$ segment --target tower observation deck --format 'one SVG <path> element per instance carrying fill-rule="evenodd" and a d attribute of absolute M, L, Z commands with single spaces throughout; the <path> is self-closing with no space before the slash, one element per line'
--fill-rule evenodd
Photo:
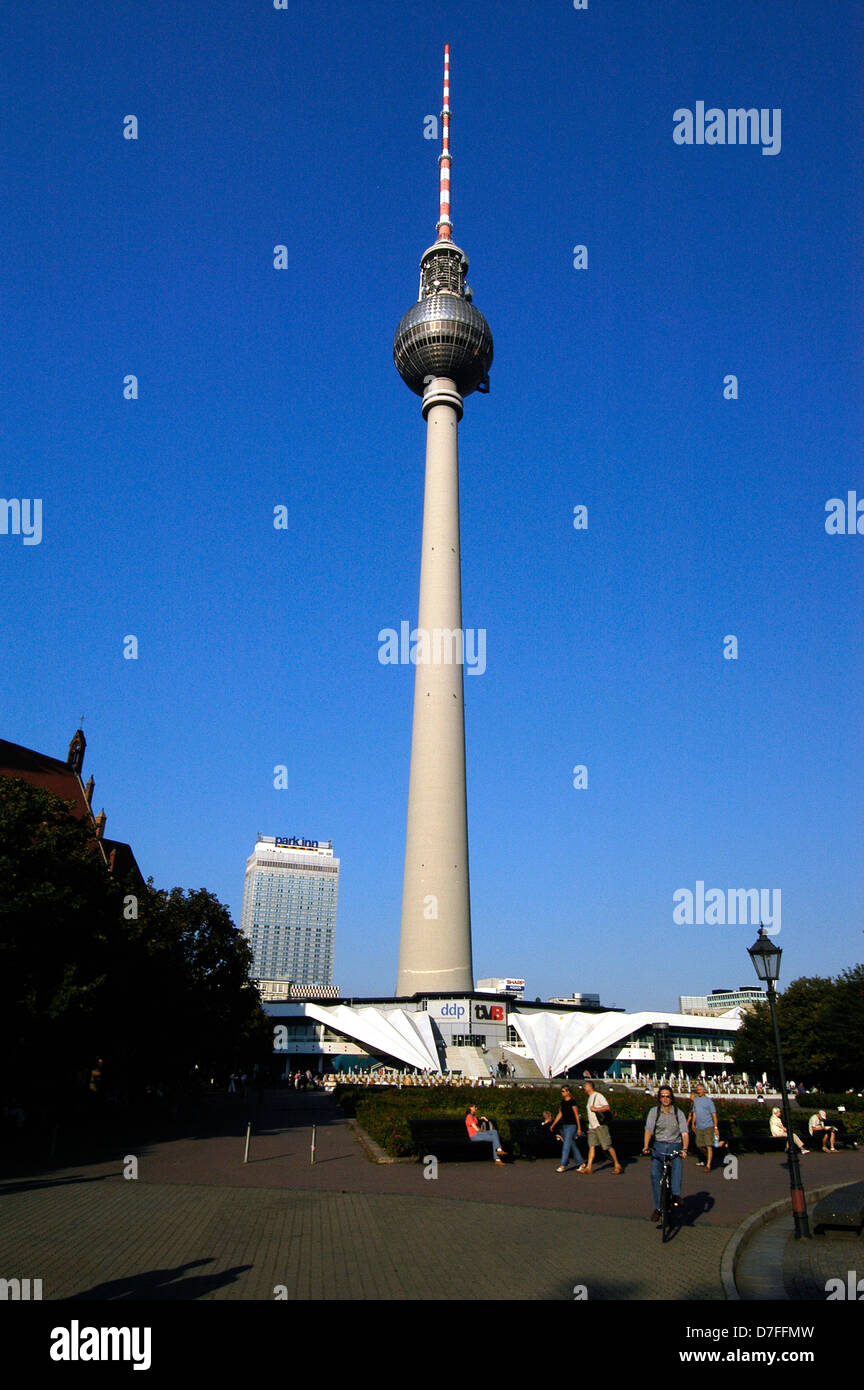
<path fill-rule="evenodd" d="M 460 991 L 473 989 L 465 763 L 463 666 L 465 645 L 462 629 L 458 470 L 458 424 L 463 414 L 463 398 L 474 391 L 486 392 L 493 351 L 491 331 L 482 315 L 475 309 L 466 279 L 468 259 L 453 241 L 450 214 L 449 46 L 445 47 L 437 241 L 421 255 L 419 298 L 402 318 L 394 340 L 394 362 L 405 383 L 421 398 L 427 433 L 418 629 L 422 635 L 416 668 L 397 995 L 434 991 Z"/>

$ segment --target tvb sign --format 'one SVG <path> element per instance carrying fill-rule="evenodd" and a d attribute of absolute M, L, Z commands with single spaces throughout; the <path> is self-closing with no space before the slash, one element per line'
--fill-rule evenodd
<path fill-rule="evenodd" d="M 474 1017 L 476 1021 L 504 1022 L 504 1007 L 500 1005 L 495 1005 L 475 1004 L 474 1009 Z"/>

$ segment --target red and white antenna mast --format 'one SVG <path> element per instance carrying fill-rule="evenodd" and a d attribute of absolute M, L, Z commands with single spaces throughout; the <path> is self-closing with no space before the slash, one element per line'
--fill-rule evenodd
<path fill-rule="evenodd" d="M 450 179 L 451 157 L 449 144 L 450 118 L 450 107 L 449 102 L 450 80 L 449 69 L 450 53 L 449 44 L 444 47 L 443 105 L 441 113 L 442 125 L 442 149 L 439 158 L 439 182 L 440 186 L 439 199 L 439 220 L 437 226 L 438 241 L 452 241 L 452 225 L 450 217 Z"/>

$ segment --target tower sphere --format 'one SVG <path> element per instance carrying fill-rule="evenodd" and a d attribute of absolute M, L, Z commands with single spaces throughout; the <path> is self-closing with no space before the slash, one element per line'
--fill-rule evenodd
<path fill-rule="evenodd" d="M 451 242 L 438 242 L 425 253 L 421 260 L 420 298 L 403 317 L 397 329 L 394 342 L 394 362 L 404 382 L 421 397 L 429 377 L 446 377 L 452 380 L 463 397 L 476 390 L 488 390 L 488 373 L 493 357 L 492 335 L 486 320 L 470 301 L 470 291 L 464 283 L 468 262 L 462 251 Z"/>
<path fill-rule="evenodd" d="M 454 381 L 463 398 L 486 383 L 493 354 L 492 335 L 486 320 L 472 304 L 451 293 L 431 296 L 413 305 L 400 321 L 394 340 L 394 360 L 401 377 L 416 394 L 423 396 L 425 382 L 431 377 L 447 377 Z"/>

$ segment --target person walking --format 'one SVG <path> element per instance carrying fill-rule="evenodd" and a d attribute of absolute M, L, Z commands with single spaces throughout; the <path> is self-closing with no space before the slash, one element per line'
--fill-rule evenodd
<path fill-rule="evenodd" d="M 664 1156 L 680 1150 L 686 1155 L 689 1141 L 687 1120 L 680 1108 L 674 1105 L 673 1093 L 669 1085 L 661 1085 L 657 1096 L 658 1103 L 648 1111 L 644 1136 L 643 1153 L 647 1155 L 653 1138 L 653 1148 L 650 1175 L 654 1207 L 649 1220 L 656 1222 L 660 1219 L 660 1188 Z M 674 1207 L 680 1206 L 682 1179 L 682 1157 L 673 1158 L 671 1169 L 671 1185 Z"/>
<path fill-rule="evenodd" d="M 698 1159 L 699 1166 L 705 1166 L 707 1172 L 711 1171 L 714 1146 L 719 1143 L 719 1124 L 715 1105 L 712 1098 L 708 1096 L 705 1085 L 700 1082 L 697 1086 L 688 1117 L 688 1123 L 693 1133 L 694 1146 L 705 1151 L 705 1160 Z"/>
<path fill-rule="evenodd" d="M 560 1173 L 567 1171 L 568 1167 L 584 1166 L 584 1158 L 575 1139 L 582 1137 L 581 1119 L 572 1097 L 569 1087 L 562 1087 L 560 1108 L 549 1128 L 553 1131 L 560 1121 L 563 1144 L 560 1164 L 556 1171 Z M 578 1165 L 570 1163 L 571 1151 L 578 1160 Z"/>
<path fill-rule="evenodd" d="M 594 1156 L 596 1149 L 606 1150 L 613 1161 L 613 1173 L 618 1176 L 623 1171 L 611 1142 L 611 1138 L 608 1121 L 611 1116 L 611 1110 L 604 1096 L 595 1090 L 592 1080 L 584 1080 L 583 1089 L 587 1095 L 586 1113 L 588 1124 L 588 1157 L 587 1164 L 578 1170 L 587 1174 L 593 1173 Z"/>

